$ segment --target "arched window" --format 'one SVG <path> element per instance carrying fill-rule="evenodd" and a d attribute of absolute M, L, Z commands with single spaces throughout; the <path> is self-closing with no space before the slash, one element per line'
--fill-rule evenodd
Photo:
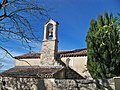
<path fill-rule="evenodd" d="M 69 63 L 71 59 L 69 58 L 67 58 L 66 61 L 66 67 L 69 67 Z"/>

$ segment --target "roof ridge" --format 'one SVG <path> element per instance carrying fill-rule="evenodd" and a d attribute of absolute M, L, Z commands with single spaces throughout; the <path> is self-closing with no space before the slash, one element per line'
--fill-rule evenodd
<path fill-rule="evenodd" d="M 57 53 L 63 52 L 66 52 L 77 51 L 87 50 L 87 48 L 82 48 L 84 49 L 80 49 L 68 50 L 64 50 Z"/>
<path fill-rule="evenodd" d="M 70 57 L 68 56 L 72 57 L 83 56 L 87 56 L 87 48 L 85 48 L 81 49 L 69 50 L 58 51 L 57 55 L 58 53 L 58 57 L 60 54 L 60 57 Z M 31 53 L 27 53 L 19 56 L 15 56 L 15 59 L 25 59 L 30 58 L 28 59 L 32 58 L 30 59 L 35 58 L 40 58 L 41 52 L 33 52 Z"/>

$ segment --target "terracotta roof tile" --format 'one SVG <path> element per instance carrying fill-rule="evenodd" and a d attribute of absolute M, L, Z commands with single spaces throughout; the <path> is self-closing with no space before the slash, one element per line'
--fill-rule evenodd
<path fill-rule="evenodd" d="M 83 56 L 87 56 L 87 49 L 76 49 L 78 50 L 65 51 L 61 51 L 57 54 L 61 57 L 74 57 Z"/>
<path fill-rule="evenodd" d="M 63 67 L 46 67 L 32 66 L 33 67 L 29 66 L 15 66 L 15 67 L 8 70 L 0 74 L 0 76 L 11 77 L 28 77 L 43 78 L 52 78 L 54 74 L 63 69 Z"/>
<path fill-rule="evenodd" d="M 60 51 L 58 53 L 58 57 L 74 57 L 83 56 L 87 56 L 87 49 L 76 49 L 78 50 L 74 50 Z M 16 55 L 15 59 L 22 59 L 35 58 L 40 58 L 41 53 L 35 53 L 31 52 L 33 53 L 28 53 L 23 55 L 17 56 Z"/>
<path fill-rule="evenodd" d="M 18 56 L 16 56 L 15 59 L 22 59 L 35 58 L 40 58 L 41 53 L 36 53 L 33 52 L 25 54 Z"/>

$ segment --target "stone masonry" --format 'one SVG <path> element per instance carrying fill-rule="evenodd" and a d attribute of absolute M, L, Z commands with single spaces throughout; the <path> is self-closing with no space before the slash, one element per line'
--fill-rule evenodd
<path fill-rule="evenodd" d="M 49 22 L 46 23 L 44 27 L 44 36 L 42 44 L 42 49 L 40 61 L 40 65 L 41 65 L 47 66 L 54 65 L 57 63 L 55 62 L 57 58 L 56 54 L 57 56 L 58 50 L 58 36 L 57 38 L 58 34 L 57 36 L 58 27 L 58 23 L 54 21 L 51 19 L 50 18 Z M 48 30 L 52 30 L 52 32 L 50 31 Z"/>

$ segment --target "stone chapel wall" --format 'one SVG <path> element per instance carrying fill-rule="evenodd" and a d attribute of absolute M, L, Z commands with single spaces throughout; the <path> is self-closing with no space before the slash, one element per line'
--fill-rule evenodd
<path fill-rule="evenodd" d="M 82 76 L 87 79 L 91 79 L 91 77 L 88 71 L 87 70 L 87 56 L 82 56 L 80 57 L 62 57 L 61 59 L 66 65 L 66 61 L 67 59 L 68 58 L 70 59 L 69 63 L 69 67 L 75 71 Z"/>
<path fill-rule="evenodd" d="M 40 62 L 40 59 L 39 58 L 33 59 L 31 58 L 31 59 L 21 59 L 21 60 L 16 60 L 16 66 L 30 66 L 31 65 L 31 66 L 36 66 L 39 65 Z M 24 62 L 27 61 L 28 63 Z M 31 64 L 29 65 L 29 64 Z M 29 63 L 29 64 L 28 63 Z"/>

